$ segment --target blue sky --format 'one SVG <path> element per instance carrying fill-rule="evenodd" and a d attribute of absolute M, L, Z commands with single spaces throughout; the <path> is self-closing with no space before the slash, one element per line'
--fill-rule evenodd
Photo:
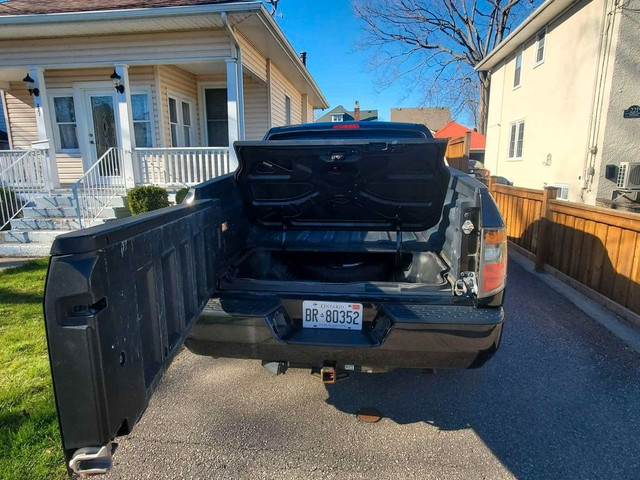
<path fill-rule="evenodd" d="M 355 17 L 350 0 L 280 0 L 277 21 L 294 47 L 299 52 L 303 50 L 308 52 L 307 66 L 330 104 L 332 108 L 340 104 L 349 109 L 353 108 L 355 100 L 359 100 L 361 109 L 378 109 L 380 120 L 389 120 L 390 108 L 419 106 L 419 95 L 415 93 L 406 98 L 403 85 L 395 84 L 381 91 L 376 87 L 376 73 L 368 71 L 367 64 L 372 52 L 356 50 L 356 43 L 363 38 L 363 24 Z M 465 123 L 468 119 L 460 118 L 461 123 Z"/>

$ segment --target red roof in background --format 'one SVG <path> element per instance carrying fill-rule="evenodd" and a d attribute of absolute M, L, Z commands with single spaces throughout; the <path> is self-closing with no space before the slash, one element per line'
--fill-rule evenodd
<path fill-rule="evenodd" d="M 434 134 L 435 138 L 458 138 L 462 136 L 467 132 L 471 132 L 470 150 L 485 150 L 486 137 L 483 135 L 454 121 L 451 121 Z"/>

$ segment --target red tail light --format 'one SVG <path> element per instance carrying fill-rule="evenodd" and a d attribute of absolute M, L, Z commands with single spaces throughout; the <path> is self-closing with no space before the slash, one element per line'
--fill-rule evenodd
<path fill-rule="evenodd" d="M 359 129 L 360 125 L 359 124 L 349 123 L 340 123 L 335 125 L 331 128 L 336 129 Z"/>
<path fill-rule="evenodd" d="M 482 232 L 481 259 L 480 264 L 480 281 L 478 297 L 488 297 L 495 294 L 504 289 L 506 280 L 507 258 L 507 242 L 506 233 L 504 228 L 484 228 Z"/>

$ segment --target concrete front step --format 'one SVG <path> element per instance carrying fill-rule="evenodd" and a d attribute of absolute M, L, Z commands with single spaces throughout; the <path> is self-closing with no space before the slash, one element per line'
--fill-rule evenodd
<path fill-rule="evenodd" d="M 51 245 L 50 243 L 0 243 L 0 257 L 44 257 L 50 255 Z"/>
<path fill-rule="evenodd" d="M 70 194 L 57 194 L 55 195 L 46 195 L 34 198 L 31 203 L 34 207 L 41 208 L 59 208 L 74 207 L 75 205 L 73 196 Z M 107 205 L 110 207 L 126 207 L 126 198 L 118 196 L 110 200 Z"/>
<path fill-rule="evenodd" d="M 10 221 L 12 230 L 76 230 L 80 229 L 77 218 L 21 218 Z M 98 219 L 93 225 L 104 223 L 105 219 Z"/>
<path fill-rule="evenodd" d="M 50 245 L 55 239 L 59 235 L 71 232 L 73 230 L 10 230 L 0 233 L 3 236 L 6 243 L 47 243 Z"/>
<path fill-rule="evenodd" d="M 23 211 L 23 218 L 73 218 L 78 215 L 75 207 L 50 207 L 46 208 L 36 207 L 25 207 Z M 98 214 L 99 218 L 121 218 L 129 215 L 129 211 L 127 207 L 122 206 L 118 207 L 106 207 Z"/>

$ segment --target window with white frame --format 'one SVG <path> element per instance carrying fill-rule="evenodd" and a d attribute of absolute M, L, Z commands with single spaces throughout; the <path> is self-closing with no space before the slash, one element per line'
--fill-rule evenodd
<path fill-rule="evenodd" d="M 290 97 L 285 95 L 285 124 L 287 125 L 291 125 L 291 99 Z"/>
<path fill-rule="evenodd" d="M 516 55 L 515 59 L 515 63 L 514 76 L 513 86 L 514 88 L 519 87 L 521 83 L 522 65 L 522 51 L 521 51 Z"/>
<path fill-rule="evenodd" d="M 332 114 L 331 119 L 332 122 L 343 122 L 344 120 L 344 114 Z"/>
<path fill-rule="evenodd" d="M 536 35 L 534 66 L 536 66 L 544 62 L 545 51 L 546 35 L 546 27 Z"/>
<path fill-rule="evenodd" d="M 556 198 L 560 200 L 568 200 L 569 198 L 569 194 L 570 186 L 567 184 L 552 184 L 548 186 L 550 186 L 558 188 L 557 194 Z"/>
<path fill-rule="evenodd" d="M 135 141 L 136 147 L 153 147 L 153 140 L 152 119 L 150 95 L 147 93 L 132 93 L 131 96 L 133 121 Z"/>
<path fill-rule="evenodd" d="M 193 112 L 193 102 L 186 99 L 170 95 L 168 100 L 169 102 L 169 119 L 171 135 L 171 147 L 189 147 L 194 145 Z"/>
<path fill-rule="evenodd" d="M 64 153 L 79 153 L 79 145 L 77 135 L 77 126 L 74 99 L 72 95 L 52 95 L 54 118 L 56 125 L 54 133 L 57 148 L 57 152 Z"/>
<path fill-rule="evenodd" d="M 522 121 L 515 122 L 510 125 L 509 147 L 508 156 L 509 160 L 519 160 L 522 158 L 523 148 L 524 132 L 525 124 L 524 120 L 520 120 Z"/>

